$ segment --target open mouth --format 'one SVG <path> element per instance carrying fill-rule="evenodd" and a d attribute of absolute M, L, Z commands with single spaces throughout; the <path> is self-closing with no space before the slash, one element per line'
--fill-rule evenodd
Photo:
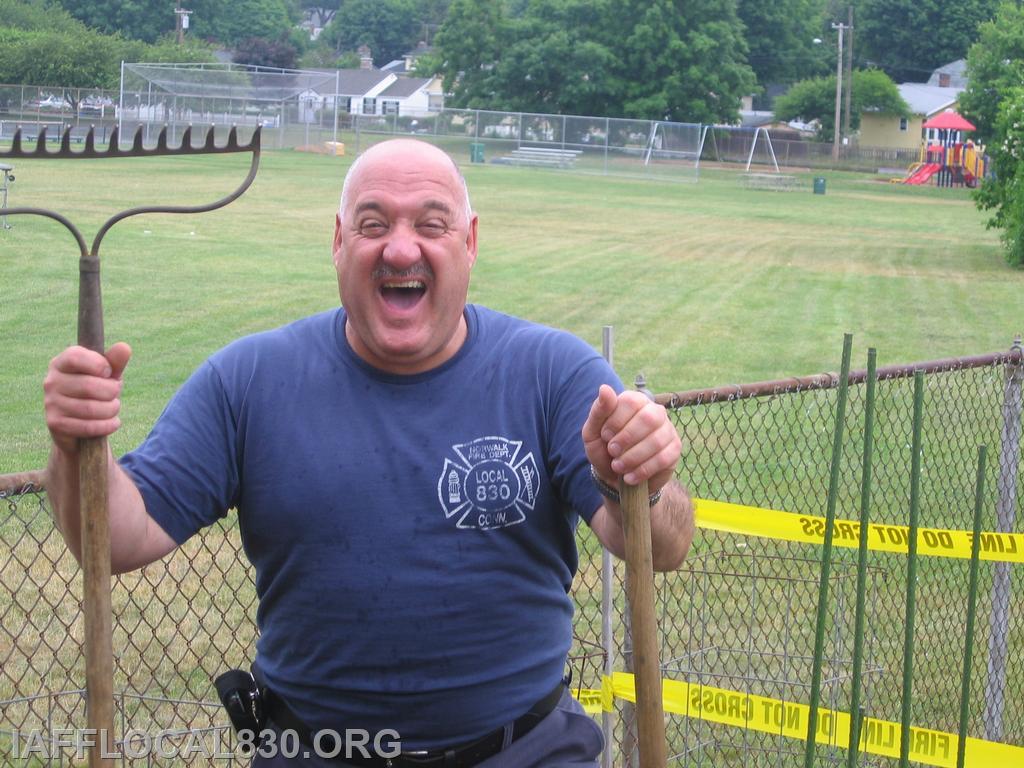
<path fill-rule="evenodd" d="M 402 282 L 382 285 L 380 291 L 383 299 L 390 307 L 401 310 L 407 310 L 413 308 L 426 293 L 426 284 L 416 279 Z"/>

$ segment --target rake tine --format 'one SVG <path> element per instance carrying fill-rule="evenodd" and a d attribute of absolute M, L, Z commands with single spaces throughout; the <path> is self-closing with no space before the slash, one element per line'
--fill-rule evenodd
<path fill-rule="evenodd" d="M 167 139 L 168 126 L 164 125 L 159 132 L 157 140 L 157 152 L 166 151 L 168 146 Z"/>
<path fill-rule="evenodd" d="M 191 136 L 192 130 L 192 126 L 190 123 L 184 130 L 182 134 L 181 141 L 181 148 L 184 149 L 192 149 L 192 141 Z"/>
<path fill-rule="evenodd" d="M 61 137 L 60 152 L 65 153 L 70 152 L 71 134 L 71 128 L 69 127 L 65 129 Z"/>
<path fill-rule="evenodd" d="M 120 138 L 120 129 L 116 124 L 112 130 L 110 135 L 109 144 L 106 150 L 106 155 L 114 156 L 119 146 Z"/>
<path fill-rule="evenodd" d="M 11 154 L 18 155 L 22 153 L 22 134 L 21 127 L 17 125 L 12 141 Z"/>
<path fill-rule="evenodd" d="M 144 150 L 144 139 L 142 126 L 140 125 L 136 130 L 133 139 L 133 143 L 131 151 L 132 153 L 141 154 Z"/>
<path fill-rule="evenodd" d="M 95 154 L 94 137 L 95 126 L 90 125 L 85 138 L 84 147 L 84 152 L 87 154 Z"/>
<path fill-rule="evenodd" d="M 237 149 L 239 145 L 238 142 L 237 130 L 237 126 L 232 125 L 229 132 L 227 143 L 227 148 L 232 149 Z"/>
<path fill-rule="evenodd" d="M 211 125 L 207 132 L 205 142 L 203 149 L 208 151 L 216 149 L 215 138 L 215 126 Z"/>
<path fill-rule="evenodd" d="M 46 147 L 46 138 L 47 128 L 44 124 L 38 132 L 36 147 L 33 153 L 36 156 L 47 156 Z"/>

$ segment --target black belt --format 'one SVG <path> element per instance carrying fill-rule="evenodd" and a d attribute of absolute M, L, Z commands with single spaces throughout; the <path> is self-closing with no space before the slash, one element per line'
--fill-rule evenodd
<path fill-rule="evenodd" d="M 336 732 L 327 731 L 313 732 L 288 706 L 285 701 L 269 689 L 261 689 L 264 715 L 283 731 L 293 731 L 301 743 L 308 747 L 315 747 L 320 754 L 336 754 L 335 761 L 360 768 L 470 768 L 501 751 L 505 741 L 505 727 L 499 728 L 484 736 L 470 742 L 443 749 L 404 752 L 395 757 L 363 756 L 361 750 L 354 748 L 352 757 L 345 756 L 344 745 L 337 743 Z M 513 722 L 511 740 L 515 741 L 529 732 L 555 708 L 567 687 L 561 680 L 554 689 Z"/>

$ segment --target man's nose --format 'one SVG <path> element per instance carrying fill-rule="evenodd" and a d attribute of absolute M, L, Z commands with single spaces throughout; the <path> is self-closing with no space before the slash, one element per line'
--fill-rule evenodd
<path fill-rule="evenodd" d="M 393 227 L 385 247 L 382 256 L 385 263 L 394 268 L 400 270 L 406 269 L 419 261 L 421 256 L 417 235 L 414 229 L 404 226 Z"/>

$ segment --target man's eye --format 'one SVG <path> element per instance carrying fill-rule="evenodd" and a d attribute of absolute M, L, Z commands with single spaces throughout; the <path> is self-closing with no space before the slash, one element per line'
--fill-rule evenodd
<path fill-rule="evenodd" d="M 420 223 L 419 229 L 429 236 L 437 236 L 445 233 L 448 229 L 444 222 L 434 221 Z"/>
<path fill-rule="evenodd" d="M 374 236 L 382 233 L 387 229 L 383 222 L 372 220 L 360 222 L 359 227 L 360 233 L 367 236 Z"/>

